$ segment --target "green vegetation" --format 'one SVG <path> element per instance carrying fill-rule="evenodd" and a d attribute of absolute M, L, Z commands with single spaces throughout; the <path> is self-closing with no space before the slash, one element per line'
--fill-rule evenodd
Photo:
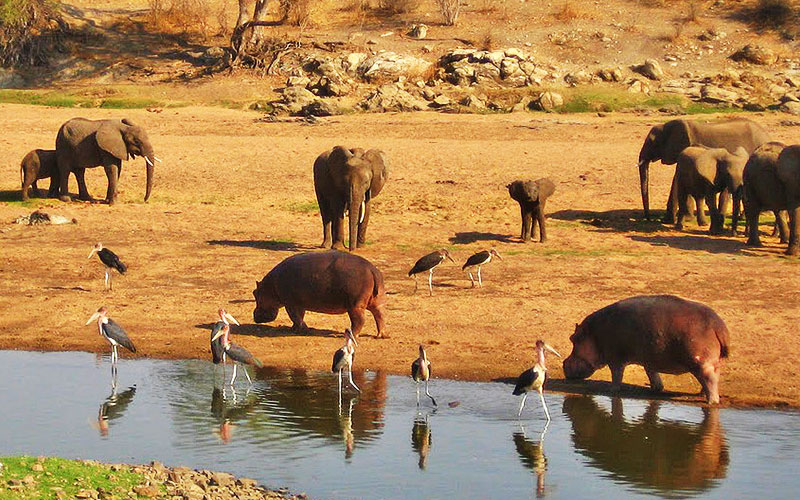
<path fill-rule="evenodd" d="M 100 488 L 113 494 L 118 498 L 126 497 L 131 488 L 143 482 L 145 478 L 141 475 L 124 471 L 113 471 L 102 465 L 91 462 L 58 458 L 23 457 L 0 457 L 0 462 L 3 466 L 0 476 L 0 500 L 24 500 L 60 498 L 75 498 L 81 490 L 96 490 Z M 59 496 L 58 491 L 64 491 Z"/>
<path fill-rule="evenodd" d="M 318 209 L 318 205 L 316 200 L 308 200 L 306 201 L 294 201 L 287 203 L 285 207 L 288 211 L 298 213 L 307 213 L 316 212 Z"/>
<path fill-rule="evenodd" d="M 0 103 L 6 103 L 75 108 L 136 109 L 152 107 L 182 107 L 186 103 L 170 102 L 165 102 L 153 99 L 137 97 L 109 97 L 101 98 L 70 94 L 56 91 L 46 92 L 31 90 L 19 90 L 1 89 L 0 94 Z"/>

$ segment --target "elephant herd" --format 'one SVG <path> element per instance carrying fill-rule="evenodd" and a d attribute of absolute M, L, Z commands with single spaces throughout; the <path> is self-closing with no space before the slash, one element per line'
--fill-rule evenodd
<path fill-rule="evenodd" d="M 711 217 L 710 234 L 722 234 L 725 211 L 731 196 L 733 200 L 732 234 L 736 234 L 743 202 L 746 221 L 747 245 L 761 246 L 758 223 L 761 212 L 772 211 L 776 217 L 775 228 L 784 244 L 788 242 L 787 255 L 800 255 L 798 232 L 800 225 L 800 145 L 790 146 L 770 140 L 769 133 L 760 125 L 744 118 L 713 123 L 677 119 L 652 127 L 640 151 L 638 164 L 644 217 L 650 219 L 649 194 L 649 163 L 660 160 L 665 165 L 677 164 L 663 222 L 676 224 L 676 228 L 680 230 L 691 211 L 690 201 L 695 201 L 698 225 L 706 225 L 703 203 L 707 204 Z M 789 220 L 788 229 L 785 218 L 787 211 Z"/>

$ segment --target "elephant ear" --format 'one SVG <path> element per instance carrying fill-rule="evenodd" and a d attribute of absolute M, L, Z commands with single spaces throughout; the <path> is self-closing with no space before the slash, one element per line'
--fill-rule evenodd
<path fill-rule="evenodd" d="M 335 146 L 330 152 L 328 157 L 328 161 L 333 164 L 343 164 L 351 158 L 354 154 L 349 149 L 342 146 Z"/>
<path fill-rule="evenodd" d="M 104 151 L 121 160 L 128 160 L 128 155 L 127 148 L 121 133 L 120 126 L 112 121 L 108 121 L 101 124 L 96 133 L 96 138 L 98 146 Z"/>
<path fill-rule="evenodd" d="M 364 160 L 368 162 L 372 167 L 373 175 L 370 187 L 370 198 L 378 195 L 382 189 L 389 175 L 388 167 L 385 154 L 382 150 L 372 149 L 365 152 L 363 155 Z"/>
<path fill-rule="evenodd" d="M 687 121 L 683 120 L 673 120 L 664 124 L 661 143 L 661 163 L 668 165 L 675 164 L 680 153 L 686 148 L 694 143 L 694 134 L 691 127 Z"/>

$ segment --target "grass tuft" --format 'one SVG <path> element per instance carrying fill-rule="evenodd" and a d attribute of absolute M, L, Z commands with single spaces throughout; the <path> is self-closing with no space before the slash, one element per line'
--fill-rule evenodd
<path fill-rule="evenodd" d="M 316 200 L 308 200 L 306 201 L 294 201 L 290 202 L 286 205 L 286 209 L 291 212 L 300 213 L 306 213 L 317 212 L 319 208 Z"/>

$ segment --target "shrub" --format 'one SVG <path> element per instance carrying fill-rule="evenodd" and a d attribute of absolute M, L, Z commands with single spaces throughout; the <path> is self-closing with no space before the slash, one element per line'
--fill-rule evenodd
<path fill-rule="evenodd" d="M 754 17 L 757 22 L 763 25 L 773 27 L 780 27 L 785 25 L 796 15 L 789 0 L 759 0 L 754 10 Z"/>
<path fill-rule="evenodd" d="M 59 2 L 50 0 L 5 0 L 0 3 L 0 66 L 42 65 L 47 63 L 52 53 L 63 49 L 63 37 L 68 28 L 61 18 Z"/>
<path fill-rule="evenodd" d="M 390 14 L 402 14 L 412 12 L 418 8 L 420 0 L 379 0 L 378 4 L 378 8 Z"/>
<path fill-rule="evenodd" d="M 159 29 L 170 31 L 177 31 L 183 34 L 193 34 L 206 38 L 211 35 L 208 21 L 211 16 L 211 9 L 208 0 L 149 0 L 150 11 L 149 13 L 150 21 Z"/>
<path fill-rule="evenodd" d="M 460 12 L 461 4 L 461 0 L 436 0 L 442 15 L 444 19 L 444 23 L 449 26 L 453 26 L 457 21 Z"/>

